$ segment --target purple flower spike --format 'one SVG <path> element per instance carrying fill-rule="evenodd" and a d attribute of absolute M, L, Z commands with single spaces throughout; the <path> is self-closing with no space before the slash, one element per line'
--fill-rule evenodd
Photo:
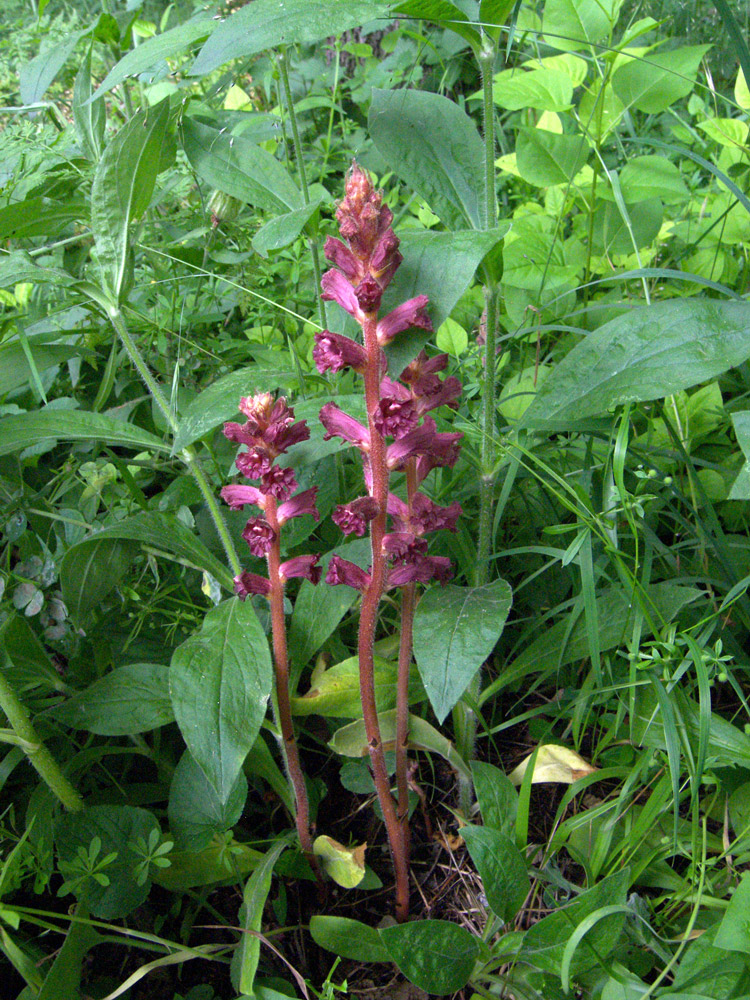
<path fill-rule="evenodd" d="M 365 312 L 375 312 L 379 309 L 382 297 L 382 288 L 376 279 L 370 276 L 366 276 L 355 288 L 355 293 L 357 301 L 361 309 Z"/>
<path fill-rule="evenodd" d="M 435 421 L 428 417 L 424 421 L 422 425 L 417 427 L 395 441 L 387 448 L 387 464 L 390 469 L 401 469 L 410 457 L 432 451 L 434 442 L 441 435 L 437 434 Z"/>
<path fill-rule="evenodd" d="M 235 464 L 240 473 L 251 479 L 259 479 L 271 469 L 273 460 L 265 450 L 259 447 L 252 447 L 246 452 L 238 454 L 235 459 Z"/>
<path fill-rule="evenodd" d="M 312 515 L 315 520 L 319 521 L 319 514 L 316 507 L 315 501 L 318 487 L 313 487 L 298 494 L 294 497 L 281 504 L 278 508 L 277 515 L 280 526 L 293 518 L 308 514 Z"/>
<path fill-rule="evenodd" d="M 263 509 L 265 504 L 265 494 L 260 490 L 252 486 L 240 484 L 230 484 L 221 489 L 221 496 L 231 509 L 235 510 L 240 509 L 245 505 L 250 504 L 257 506 Z"/>
<path fill-rule="evenodd" d="M 425 553 L 427 549 L 427 542 L 409 531 L 399 531 L 389 533 L 383 536 L 382 549 L 390 561 L 397 562 L 406 560 Z"/>
<path fill-rule="evenodd" d="M 377 323 L 377 339 L 381 346 L 385 346 L 399 333 L 409 328 L 416 327 L 429 331 L 433 329 L 431 321 L 425 310 L 429 300 L 426 295 L 419 295 L 398 306 Z"/>
<path fill-rule="evenodd" d="M 317 584 L 320 579 L 322 570 L 317 564 L 320 557 L 319 555 L 301 555 L 293 558 L 281 564 L 279 568 L 280 576 L 284 581 L 293 578 L 302 578 L 310 580 L 313 584 Z"/>
<path fill-rule="evenodd" d="M 364 315 L 360 307 L 353 287 L 343 274 L 335 269 L 331 269 L 324 274 L 321 280 L 322 296 L 323 300 L 336 302 L 360 322 L 364 319 Z"/>
<path fill-rule="evenodd" d="M 247 543 L 253 555 L 259 558 L 264 558 L 269 551 L 276 538 L 276 533 L 264 518 L 250 518 L 242 532 L 242 537 Z"/>
<path fill-rule="evenodd" d="M 394 274 L 403 260 L 402 255 L 398 252 L 399 240 L 392 229 L 388 229 L 381 238 L 372 255 L 370 262 L 371 273 L 376 277 L 382 289 L 386 288 Z"/>
<path fill-rule="evenodd" d="M 354 534 L 361 538 L 367 530 L 367 523 L 373 519 L 378 513 L 378 506 L 374 498 L 367 496 L 358 499 L 348 504 L 337 506 L 332 515 L 332 519 L 344 534 Z"/>
<path fill-rule="evenodd" d="M 267 596 L 270 592 L 271 586 L 269 580 L 256 574 L 245 571 L 234 578 L 234 588 L 235 592 L 240 598 L 244 599 L 251 595 L 256 595 Z"/>
<path fill-rule="evenodd" d="M 365 350 L 362 346 L 350 338 L 326 330 L 315 334 L 315 346 L 313 350 L 313 359 L 319 372 L 323 374 L 327 371 L 337 372 L 345 368 L 350 367 L 359 373 L 363 372 L 366 360 Z"/>
<path fill-rule="evenodd" d="M 459 453 L 460 447 L 459 443 L 463 436 L 461 432 L 454 433 L 439 433 L 435 434 L 429 450 L 422 453 L 417 460 L 417 480 L 420 484 L 434 467 L 451 467 L 456 463 Z"/>
<path fill-rule="evenodd" d="M 340 270 L 351 283 L 356 284 L 361 277 L 361 267 L 351 250 L 339 239 L 329 236 L 326 240 L 324 247 L 324 256 Z"/>
<path fill-rule="evenodd" d="M 419 419 L 419 415 L 416 405 L 411 399 L 403 400 L 391 397 L 385 397 L 380 400 L 377 408 L 373 414 L 373 421 L 379 433 L 383 436 L 392 436 L 396 438 L 402 438 L 417 426 Z"/>
<path fill-rule="evenodd" d="M 413 582 L 426 583 L 435 578 L 442 586 L 453 576 L 453 570 L 449 558 L 435 556 L 417 555 L 414 559 L 392 567 L 389 571 L 387 584 L 389 588 L 400 587 Z"/>
<path fill-rule="evenodd" d="M 328 440 L 335 436 L 339 436 L 364 451 L 369 450 L 370 440 L 369 430 L 352 417 L 341 410 L 333 403 L 326 403 L 321 409 L 319 418 L 326 430 L 323 440 Z"/>
<path fill-rule="evenodd" d="M 370 581 L 370 575 L 355 564 L 334 554 L 330 560 L 326 576 L 326 582 L 331 585 L 344 584 L 363 592 L 366 588 Z"/>
<path fill-rule="evenodd" d="M 423 494 L 416 492 L 412 500 L 412 507 L 411 522 L 415 531 L 420 534 L 445 529 L 456 532 L 456 521 L 463 511 L 459 502 L 453 502 L 447 507 L 440 507 Z"/>
<path fill-rule="evenodd" d="M 296 491 L 298 484 L 293 469 L 277 466 L 272 466 L 261 477 L 261 488 L 263 492 L 274 497 L 278 500 L 283 501 Z"/>

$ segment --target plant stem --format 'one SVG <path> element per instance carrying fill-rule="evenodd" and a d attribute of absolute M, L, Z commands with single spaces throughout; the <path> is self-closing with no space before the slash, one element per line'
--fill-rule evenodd
<path fill-rule="evenodd" d="M 159 384 L 149 369 L 137 345 L 131 336 L 120 310 L 108 302 L 106 306 L 108 316 L 131 360 L 166 420 L 173 434 L 177 433 L 178 423 Z M 237 576 L 241 571 L 242 567 L 233 542 L 225 523 L 216 499 L 193 447 L 189 446 L 181 450 L 181 456 L 197 484 L 208 509 L 228 559 L 232 572 Z"/>
<path fill-rule="evenodd" d="M 278 61 L 284 93 L 292 129 L 293 143 L 304 203 L 307 207 L 310 203 L 310 198 L 305 165 L 289 78 L 287 63 L 287 54 L 285 48 L 279 55 Z M 327 317 L 325 303 L 320 293 L 321 279 L 321 268 L 317 242 L 311 237 L 308 241 L 311 255 L 320 322 L 323 329 L 327 328 Z"/>
<path fill-rule="evenodd" d="M 72 812 L 81 811 L 84 807 L 83 799 L 67 778 L 47 748 L 37 734 L 24 707 L 17 696 L 5 673 L 0 669 L 0 707 L 5 714 L 29 762 L 66 809 Z"/>
<path fill-rule="evenodd" d="M 408 778 L 407 771 L 408 761 L 409 719 L 409 677 L 413 646 L 413 625 L 416 600 L 416 583 L 408 583 L 402 589 L 401 623 L 397 681 L 396 721 L 396 753 L 397 811 L 402 833 L 407 864 L 409 860 L 408 791 Z M 406 465 L 407 502 L 411 511 L 413 498 L 417 491 L 417 478 L 416 459 L 410 458 Z"/>
<path fill-rule="evenodd" d="M 372 552 L 371 579 L 362 597 L 358 644 L 361 701 L 374 781 L 385 823 L 396 876 L 396 917 L 399 922 L 408 920 L 409 900 L 409 874 L 406 853 L 406 823 L 402 828 L 390 787 L 376 705 L 374 678 L 374 644 L 378 608 L 385 585 L 386 565 L 382 544 L 386 529 L 389 472 L 387 467 L 385 442 L 374 423 L 373 418 L 380 396 L 381 372 L 381 351 L 376 335 L 377 313 L 366 313 L 362 326 L 366 356 L 364 377 L 366 406 L 370 436 L 370 457 L 372 480 L 371 493 L 378 506 L 378 513 L 370 524 Z"/>
<path fill-rule="evenodd" d="M 310 829 L 309 802 L 294 732 L 290 700 L 288 655 L 284 614 L 284 583 L 280 576 L 280 527 L 277 514 L 277 500 L 268 494 L 264 509 L 264 516 L 276 537 L 267 555 L 267 559 L 271 589 L 269 595 L 272 628 L 278 721 L 282 736 L 282 750 L 288 775 L 296 801 L 295 820 L 301 847 L 318 881 L 322 886 L 322 875 L 314 853 Z"/>

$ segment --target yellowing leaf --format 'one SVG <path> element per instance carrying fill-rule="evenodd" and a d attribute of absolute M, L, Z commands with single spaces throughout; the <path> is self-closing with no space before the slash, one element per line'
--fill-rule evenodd
<path fill-rule="evenodd" d="M 735 99 L 740 108 L 746 111 L 750 110 L 750 89 L 746 80 L 742 69 L 740 69 L 738 75 L 734 93 Z"/>
<path fill-rule="evenodd" d="M 361 882 L 365 874 L 365 864 L 364 860 L 367 843 L 352 848 L 348 848 L 326 835 L 321 835 L 316 838 L 313 845 L 313 852 L 320 859 L 322 868 L 334 882 L 344 888 L 354 888 Z"/>
<path fill-rule="evenodd" d="M 574 751 L 566 747 L 557 745 L 542 745 L 538 750 L 536 761 L 532 778 L 532 783 L 540 783 L 549 782 L 570 784 L 587 775 L 593 773 L 597 770 L 588 763 Z M 523 780 L 532 755 L 528 755 L 509 776 L 514 785 L 519 786 Z"/>
<path fill-rule="evenodd" d="M 250 97 L 242 88 L 235 84 L 228 89 L 224 102 L 224 109 L 239 111 L 255 110 L 252 100 Z"/>

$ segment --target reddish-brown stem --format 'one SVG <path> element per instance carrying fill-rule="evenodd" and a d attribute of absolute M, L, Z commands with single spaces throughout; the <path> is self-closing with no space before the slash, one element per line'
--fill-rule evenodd
<path fill-rule="evenodd" d="M 366 359 L 364 376 L 366 405 L 370 438 L 370 458 L 372 481 L 372 495 L 378 505 L 378 513 L 370 524 L 372 555 L 371 579 L 362 597 L 358 645 L 361 701 L 374 781 L 385 823 L 393 861 L 396 880 L 396 918 L 400 923 L 408 920 L 409 898 L 409 876 L 405 837 L 390 788 L 376 705 L 374 677 L 374 644 L 378 609 L 385 585 L 386 564 L 382 543 L 386 528 L 389 472 L 387 465 L 385 441 L 375 426 L 373 418 L 380 397 L 381 369 L 381 351 L 376 335 L 377 313 L 367 313 L 362 325 Z"/>
<path fill-rule="evenodd" d="M 301 847 L 319 883 L 323 882 L 318 861 L 314 854 L 310 830 L 309 803 L 293 727 L 289 686 L 289 672 L 285 622 L 284 617 L 284 582 L 280 575 L 280 528 L 278 520 L 276 499 L 268 494 L 264 510 L 266 520 L 275 533 L 275 539 L 267 554 L 267 560 L 271 587 L 268 597 L 270 603 L 278 716 L 282 737 L 282 747 L 288 776 L 294 793 L 296 806 L 295 821 Z"/>
<path fill-rule="evenodd" d="M 409 730 L 409 676 L 411 663 L 413 642 L 413 624 L 416 596 L 416 583 L 408 583 L 402 589 L 401 624 L 397 684 L 396 721 L 396 773 L 398 797 L 397 810 L 403 838 L 407 864 L 409 857 L 408 793 L 407 757 Z M 410 458 L 406 465 L 407 502 L 410 508 L 417 489 L 416 459 Z"/>

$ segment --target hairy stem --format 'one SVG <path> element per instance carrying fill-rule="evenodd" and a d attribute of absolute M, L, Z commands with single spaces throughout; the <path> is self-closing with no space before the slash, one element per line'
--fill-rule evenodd
<path fill-rule="evenodd" d="M 391 793 L 377 711 L 374 680 L 374 644 L 378 608 L 385 585 L 386 565 L 382 544 L 386 529 L 389 472 L 387 467 L 385 441 L 375 426 L 373 418 L 380 395 L 381 371 L 381 353 L 376 334 L 377 319 L 375 313 L 367 313 L 363 325 L 364 343 L 367 357 L 364 376 L 366 404 L 370 437 L 370 457 L 372 480 L 372 495 L 378 505 L 378 513 L 370 525 L 372 550 L 371 579 L 363 595 L 360 617 L 358 649 L 362 708 L 374 780 L 385 823 L 396 876 L 396 918 L 400 923 L 408 919 L 409 899 L 409 876 L 406 852 L 405 823 L 402 831 L 394 799 Z"/>
<path fill-rule="evenodd" d="M 408 777 L 407 773 L 408 759 L 409 721 L 409 677 L 413 645 L 413 625 L 416 600 L 416 583 L 409 583 L 402 588 L 401 622 L 397 682 L 396 725 L 396 752 L 397 810 L 402 832 L 407 863 L 409 859 L 408 791 Z M 416 459 L 410 457 L 406 466 L 407 500 L 410 510 L 417 487 Z"/>
<path fill-rule="evenodd" d="M 4 672 L 0 669 L 0 707 L 8 719 L 19 745 L 26 755 L 29 762 L 66 809 L 72 812 L 81 811 L 84 807 L 83 799 L 64 774 L 60 767 L 34 729 L 27 711 L 18 698 L 15 691 Z"/>

